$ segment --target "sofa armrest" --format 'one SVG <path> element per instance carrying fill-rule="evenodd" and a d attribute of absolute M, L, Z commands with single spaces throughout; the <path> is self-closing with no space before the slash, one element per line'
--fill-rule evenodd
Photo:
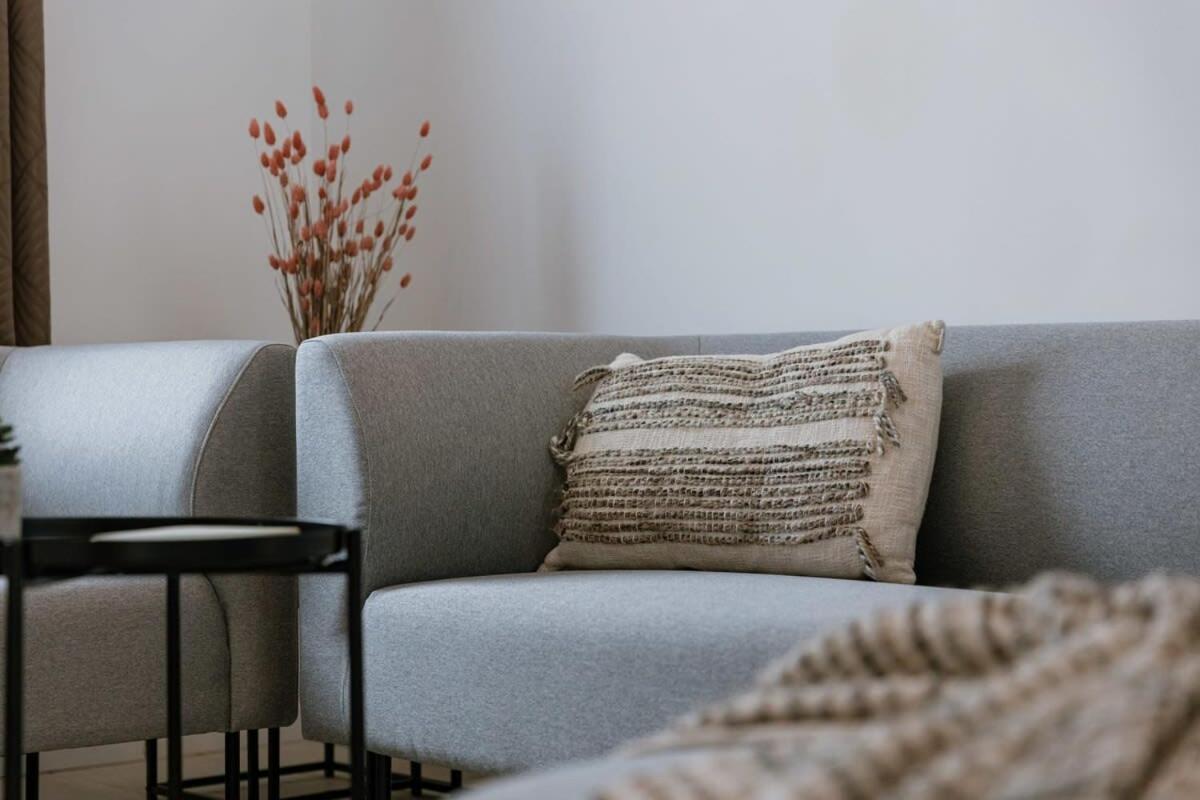
<path fill-rule="evenodd" d="M 13 425 L 21 449 L 25 514 L 33 516 L 194 516 L 289 517 L 295 515 L 294 438 L 294 348 L 286 345 L 243 341 L 203 341 L 19 348 L 0 351 L 0 416 Z M 210 576 L 212 588 L 225 613 L 230 653 L 230 730 L 286 724 L 294 718 L 296 705 L 296 592 L 294 579 L 274 576 Z"/>
<path fill-rule="evenodd" d="M 305 518 L 324 519 L 354 526 L 364 531 L 364 590 L 420 580 L 534 570 L 552 546 L 551 518 L 561 481 L 547 449 L 548 442 L 587 398 L 571 390 L 576 373 L 630 350 L 648 356 L 697 352 L 697 337 L 650 338 L 560 334 L 389 332 L 325 336 L 303 343 L 297 356 L 297 441 L 299 514 Z"/>

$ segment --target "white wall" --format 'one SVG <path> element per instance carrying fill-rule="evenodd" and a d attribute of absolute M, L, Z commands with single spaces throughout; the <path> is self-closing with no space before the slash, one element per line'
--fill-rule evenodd
<path fill-rule="evenodd" d="M 954 323 L 1200 317 L 1200 96 L 1192 85 L 1200 67 L 1200 5 L 1183 2 L 822 2 L 472 0 L 175 3 L 47 1 L 48 95 L 55 334 L 58 340 L 288 335 L 264 266 L 262 231 L 246 205 L 257 186 L 243 127 L 278 94 L 306 109 L 310 81 L 356 102 L 353 155 L 359 165 L 406 158 L 419 120 L 433 119 L 436 162 L 422 193 L 418 236 L 402 263 L 416 278 L 384 327 L 537 328 L 657 332 L 853 327 L 938 316 Z"/>
<path fill-rule="evenodd" d="M 653 332 L 834 328 L 938 316 L 953 322 L 986 322 L 1200 317 L 1200 47 L 1200 4 L 1189 3 L 993 1 L 964 3 L 932 2 L 616 0 L 601 2 L 506 0 L 350 4 L 321 0 L 314 3 L 313 74 L 325 85 L 353 91 L 373 129 L 358 138 L 374 153 L 402 151 L 412 126 L 424 115 L 433 118 L 438 162 L 424 201 L 415 293 L 427 305 L 397 322 L 467 328 L 550 328 Z"/>
<path fill-rule="evenodd" d="M 157 0 L 45 0 L 47 110 L 53 339 L 59 343 L 167 338 L 290 338 L 290 330 L 272 285 L 262 223 L 250 210 L 250 196 L 262 189 L 246 129 L 250 115 L 268 113 L 276 96 L 308 98 L 310 18 L 307 4 L 278 0 L 212 0 L 164 3 Z"/>

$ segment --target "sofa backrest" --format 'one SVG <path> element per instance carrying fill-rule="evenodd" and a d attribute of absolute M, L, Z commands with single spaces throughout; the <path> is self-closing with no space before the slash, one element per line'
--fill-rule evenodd
<path fill-rule="evenodd" d="M 937 460 L 915 564 L 919 583 L 1002 586 L 1048 569 L 1076 569 L 1104 578 L 1130 577 L 1158 567 L 1200 573 L 1200 322 L 951 327 L 944 352 L 945 396 Z M 354 524 L 367 530 L 367 588 L 433 578 L 535 569 L 554 542 L 550 529 L 561 481 L 545 446 L 587 398 L 570 390 L 574 374 L 628 350 L 647 357 L 694 353 L 761 353 L 834 338 L 840 333 L 811 333 L 643 338 L 558 334 L 389 333 L 325 336 L 301 346 L 296 367 L 299 513 Z"/>
<path fill-rule="evenodd" d="M 0 417 L 13 426 L 21 449 L 24 511 L 30 516 L 135 515 L 290 516 L 294 514 L 294 347 L 254 341 L 199 341 L 7 348 L 0 351 Z"/>
<path fill-rule="evenodd" d="M 920 584 L 1004 586 L 1049 569 L 1077 570 L 1105 579 L 1130 578 L 1160 568 L 1200 575 L 1200 321 L 951 327 L 945 336 L 943 413 L 932 485 L 917 545 L 916 571 Z M 702 337 L 703 352 L 766 352 L 830 338 L 832 333 Z"/>

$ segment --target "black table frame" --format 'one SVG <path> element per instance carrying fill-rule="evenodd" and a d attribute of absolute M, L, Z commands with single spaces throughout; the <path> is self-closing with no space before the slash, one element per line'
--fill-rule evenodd
<path fill-rule="evenodd" d="M 204 796 L 185 791 L 183 778 L 180 607 L 179 584 L 181 575 L 194 573 L 291 574 L 344 573 L 347 577 L 347 612 L 350 679 L 350 798 L 361 800 L 365 797 L 365 752 L 363 675 L 361 543 L 358 531 L 334 525 L 293 520 L 255 520 L 220 518 L 108 518 L 25 519 L 23 538 L 3 545 L 4 572 L 7 577 L 5 760 L 4 800 L 19 800 L 22 795 L 24 618 L 23 597 L 27 582 L 95 575 L 161 574 L 166 576 L 166 604 L 168 779 L 165 786 L 154 785 L 155 793 L 173 799 Z M 301 527 L 301 536 L 263 537 L 250 539 L 195 541 L 150 545 L 126 542 L 90 542 L 91 534 L 181 524 L 258 526 L 293 525 Z M 231 565 L 229 548 L 239 548 L 243 557 Z M 166 546 L 173 551 L 167 559 L 157 557 Z M 235 777 L 232 786 L 236 796 L 239 783 Z M 278 780 L 268 782 L 278 792 Z"/>

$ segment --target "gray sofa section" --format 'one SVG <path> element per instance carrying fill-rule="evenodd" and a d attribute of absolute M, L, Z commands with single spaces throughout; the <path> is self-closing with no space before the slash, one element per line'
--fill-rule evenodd
<path fill-rule="evenodd" d="M 575 373 L 627 351 L 650 357 L 667 354 L 765 352 L 833 338 L 834 332 L 763 335 L 642 338 L 549 334 L 390 333 L 322 337 L 301 346 L 296 364 L 299 513 L 353 524 L 365 531 L 368 745 L 378 752 L 484 771 L 512 771 L 600 753 L 624 739 L 648 732 L 706 699 L 737 689 L 761 664 L 800 639 L 878 606 L 920 596 L 927 588 L 774 576 L 678 573 L 530 575 L 553 544 L 550 526 L 560 480 L 545 445 L 587 398 L 570 390 Z M 1200 375 L 1191 368 L 1200 336 L 1198 322 L 951 328 L 944 355 L 945 397 L 937 464 L 918 547 L 917 574 L 921 585 L 1002 586 L 1047 569 L 1069 568 L 1118 579 L 1161 567 L 1200 569 L 1200 429 L 1193 420 Z M 301 582 L 301 708 L 306 738 L 345 741 L 346 707 L 342 584 L 318 577 Z"/>
<path fill-rule="evenodd" d="M 25 513 L 32 516 L 115 515 L 293 516 L 295 512 L 294 443 L 294 349 L 262 342 L 208 341 L 11 349 L 0 352 L 0 415 L 14 426 L 22 447 Z M 31 589 L 27 602 L 27 750 L 41 751 L 165 736 L 164 584 L 160 578 L 114 578 L 69 580 Z M 184 733 L 271 727 L 290 724 L 296 716 L 296 590 L 293 578 L 196 575 L 183 581 Z"/>

